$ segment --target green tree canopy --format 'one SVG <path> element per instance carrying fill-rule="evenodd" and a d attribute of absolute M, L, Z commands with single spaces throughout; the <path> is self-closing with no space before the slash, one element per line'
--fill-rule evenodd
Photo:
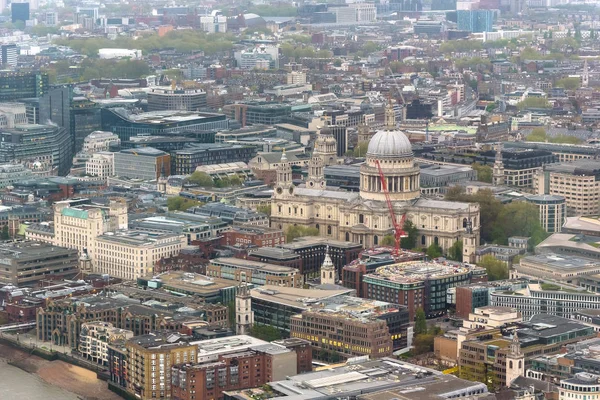
<path fill-rule="evenodd" d="M 429 258 L 437 258 L 442 256 L 443 252 L 442 248 L 438 245 L 434 243 L 433 243 L 427 248 L 426 253 Z"/>
<path fill-rule="evenodd" d="M 281 331 L 274 327 L 269 325 L 255 324 L 250 330 L 249 334 L 254 337 L 268 342 L 278 340 L 282 338 Z"/>
<path fill-rule="evenodd" d="M 551 108 L 551 106 L 547 99 L 543 97 L 527 97 L 526 99 L 518 103 L 517 104 L 517 109 L 522 110 L 530 108 Z"/>
<path fill-rule="evenodd" d="M 469 195 L 465 193 L 464 188 L 456 186 L 448 190 L 446 196 L 446 200 L 470 202 L 478 203 L 480 207 L 480 212 L 481 238 L 483 242 L 491 243 L 494 239 L 492 233 L 495 224 L 498 219 L 498 216 L 502 208 L 502 203 L 496 198 L 491 190 L 487 189 L 479 190 L 476 194 Z"/>
<path fill-rule="evenodd" d="M 272 211 L 271 206 L 271 204 L 267 204 L 265 205 L 261 205 L 257 206 L 257 211 L 259 212 L 267 215 L 270 216 Z"/>
<path fill-rule="evenodd" d="M 516 201 L 502 206 L 493 227 L 492 232 L 493 242 L 500 244 L 508 244 L 508 237 L 517 236 L 530 237 L 530 246 L 534 247 L 542 241 L 548 236 L 540 224 L 538 207 L 533 204 L 521 201 Z"/>
<path fill-rule="evenodd" d="M 556 81 L 555 86 L 558 87 L 563 88 L 567 90 L 575 90 L 577 89 L 581 86 L 581 82 L 579 78 L 575 77 L 565 77 L 567 78 L 560 79 Z"/>
<path fill-rule="evenodd" d="M 545 129 L 541 127 L 537 127 L 532 130 L 532 131 L 526 138 L 527 141 L 538 142 L 545 142 L 547 138 L 547 134 Z"/>
<path fill-rule="evenodd" d="M 365 157 L 368 147 L 368 142 L 362 142 L 355 146 L 353 150 L 353 156 L 358 158 Z"/>
<path fill-rule="evenodd" d="M 481 163 L 474 163 L 470 166 L 477 172 L 477 180 L 481 182 L 492 183 L 493 174 L 493 170 L 490 166 L 479 164 Z"/>
<path fill-rule="evenodd" d="M 196 171 L 190 175 L 187 179 L 188 182 L 202 187 L 212 187 L 214 186 L 214 182 L 210 175 L 206 173 L 198 171 Z"/>
<path fill-rule="evenodd" d="M 286 232 L 286 241 L 289 243 L 295 239 L 299 237 L 308 236 L 319 236 L 319 230 L 316 228 L 305 226 L 289 226 Z"/>
<path fill-rule="evenodd" d="M 192 199 L 185 198 L 180 196 L 172 197 L 167 199 L 167 205 L 169 211 L 184 211 L 192 207 L 199 206 L 204 204 L 200 202 Z"/>
<path fill-rule="evenodd" d="M 493 281 L 498 280 L 507 279 L 509 275 L 508 271 L 508 267 L 506 263 L 497 259 L 492 255 L 487 255 L 483 256 L 478 265 L 479 266 L 486 269 L 489 281 Z"/>
<path fill-rule="evenodd" d="M 420 307 L 416 310 L 415 314 L 415 318 L 414 333 L 416 335 L 427 333 L 427 330 L 426 315 L 422 307 Z"/>
<path fill-rule="evenodd" d="M 10 238 L 9 230 L 8 225 L 4 225 L 0 234 L 0 239 L 3 240 L 9 240 Z"/>
<path fill-rule="evenodd" d="M 407 237 L 401 238 L 401 242 L 400 244 L 401 248 L 406 249 L 412 249 L 416 247 L 418 236 L 418 230 L 416 226 L 409 220 L 405 220 L 403 227 L 404 232 L 407 234 Z"/>
<path fill-rule="evenodd" d="M 463 258 L 463 243 L 461 240 L 457 240 L 448 250 L 448 258 L 452 260 L 462 262 Z"/>
<path fill-rule="evenodd" d="M 395 239 L 394 235 L 385 235 L 382 240 L 381 243 L 382 246 L 394 246 L 395 244 Z"/>

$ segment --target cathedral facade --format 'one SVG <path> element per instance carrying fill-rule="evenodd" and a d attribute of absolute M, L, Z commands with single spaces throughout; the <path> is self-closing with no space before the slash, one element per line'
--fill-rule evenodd
<path fill-rule="evenodd" d="M 286 161 L 286 154 L 282 154 L 281 167 L 277 172 L 277 179 L 271 204 L 271 226 L 284 230 L 293 225 L 316 227 L 322 237 L 359 243 L 366 247 L 380 244 L 384 236 L 393 234 L 392 220 L 386 202 L 379 171 L 383 174 L 396 217 L 400 221 L 403 215 L 416 226 L 419 232 L 416 247 L 428 247 L 435 242 L 445 251 L 459 240 L 463 240 L 463 262 L 473 262 L 475 249 L 479 242 L 480 213 L 478 204 L 424 199 L 420 193 L 420 168 L 414 161 L 411 143 L 402 131 L 397 130 L 393 108 L 389 105 L 386 110 L 385 128 L 375 133 L 370 139 L 365 162 L 360 168 L 360 193 L 350 192 L 326 187 L 323 169 L 330 154 L 328 150 L 333 139 L 326 128 L 322 129 L 315 143 L 313 154 L 309 164 L 309 173 L 305 185 L 296 187 L 292 182 L 291 166 Z"/>

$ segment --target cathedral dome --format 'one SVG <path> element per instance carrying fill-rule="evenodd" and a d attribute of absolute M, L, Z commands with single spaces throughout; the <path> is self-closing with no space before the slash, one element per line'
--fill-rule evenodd
<path fill-rule="evenodd" d="M 380 156 L 385 157 L 405 157 L 413 155 L 412 146 L 409 140 L 402 131 L 393 129 L 391 130 L 385 129 L 377 132 L 371 139 L 368 146 L 367 156 L 376 158 Z"/>

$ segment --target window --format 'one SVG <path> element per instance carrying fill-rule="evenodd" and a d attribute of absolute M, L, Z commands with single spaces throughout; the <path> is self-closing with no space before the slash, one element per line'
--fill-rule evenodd
<path fill-rule="evenodd" d="M 378 245 L 378 237 L 376 234 L 374 237 L 374 245 Z"/>
<path fill-rule="evenodd" d="M 327 234 L 330 235 L 332 234 L 332 229 L 331 225 L 328 225 L 327 228 Z"/>
<path fill-rule="evenodd" d="M 426 239 L 425 235 L 422 235 L 421 240 L 421 244 L 424 245 L 426 244 Z"/>
<path fill-rule="evenodd" d="M 359 214 L 359 223 L 364 223 L 364 216 L 363 214 Z"/>

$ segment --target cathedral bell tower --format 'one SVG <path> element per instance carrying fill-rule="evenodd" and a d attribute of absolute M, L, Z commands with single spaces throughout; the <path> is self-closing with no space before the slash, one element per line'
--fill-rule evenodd
<path fill-rule="evenodd" d="M 294 186 L 292 180 L 292 173 L 291 166 L 288 160 L 284 149 L 282 153 L 281 159 L 279 165 L 277 169 L 277 179 L 274 193 L 274 197 L 284 197 L 288 195 L 292 195 L 294 191 Z"/>

